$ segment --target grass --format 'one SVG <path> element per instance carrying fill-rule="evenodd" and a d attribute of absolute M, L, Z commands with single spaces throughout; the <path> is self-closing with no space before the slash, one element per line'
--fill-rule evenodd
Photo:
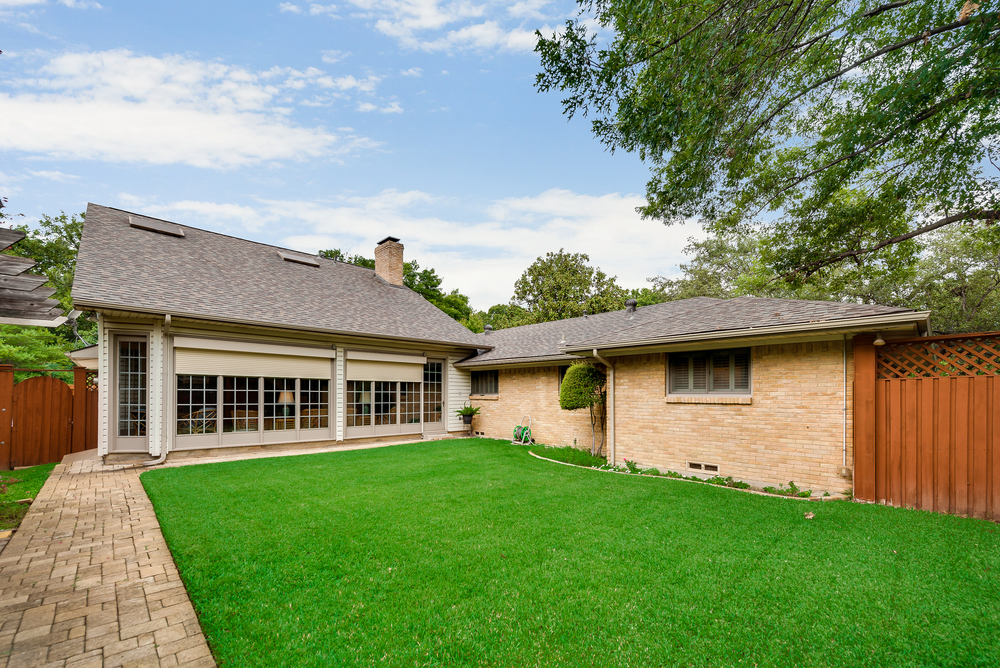
<path fill-rule="evenodd" d="M 222 666 L 826 666 L 1000 666 L 1000 527 L 989 522 L 886 507 L 839 502 L 810 504 L 655 478 L 604 474 L 543 462 L 503 442 L 469 438 L 366 450 L 155 470 L 141 476 L 214 652 Z"/>
<path fill-rule="evenodd" d="M 13 471 L 0 471 L 0 491 L 6 486 L 6 491 L 0 495 L 0 530 L 4 530 L 17 528 L 29 509 L 29 505 L 16 503 L 16 501 L 27 498 L 33 499 L 41 489 L 56 464 L 52 463 Z M 15 483 L 8 482 L 12 479 L 19 481 Z"/>
<path fill-rule="evenodd" d="M 534 445 L 527 447 L 530 451 L 540 456 L 557 461 L 588 467 L 599 467 L 604 466 L 608 463 L 605 457 L 597 456 L 592 455 L 588 450 L 583 450 L 570 446 L 557 447 L 541 445 Z"/>

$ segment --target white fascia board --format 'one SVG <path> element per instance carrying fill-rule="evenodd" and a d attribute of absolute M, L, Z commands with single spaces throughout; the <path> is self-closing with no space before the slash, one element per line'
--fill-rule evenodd
<path fill-rule="evenodd" d="M 45 320 L 25 319 L 0 317 L 0 324 L 18 325 L 25 326 L 34 326 L 50 328 L 58 327 L 67 321 L 66 316 L 61 316 L 53 320 Z"/>
<path fill-rule="evenodd" d="M 181 336 L 175 336 L 173 342 L 174 348 L 185 348 L 256 353 L 265 354 L 335 359 L 337 355 L 336 350 L 329 349 L 239 341 Z"/>
<path fill-rule="evenodd" d="M 590 344 L 561 347 L 559 351 L 567 354 L 580 353 L 588 353 L 595 349 L 602 350 L 613 350 L 619 348 L 631 348 L 679 343 L 759 337 L 781 334 L 801 334 L 811 332 L 834 332 L 858 330 L 858 329 L 874 331 L 881 326 L 896 326 L 911 323 L 915 325 L 924 324 L 924 330 L 929 326 L 930 311 L 924 311 L 842 320 L 827 320 L 791 325 L 785 325 L 699 333 L 607 344 Z"/>

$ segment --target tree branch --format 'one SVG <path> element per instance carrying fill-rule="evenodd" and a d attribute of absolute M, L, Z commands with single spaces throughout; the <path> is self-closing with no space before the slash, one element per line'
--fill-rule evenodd
<path fill-rule="evenodd" d="M 842 252 L 824 259 L 803 265 L 794 270 L 781 275 L 780 278 L 789 278 L 801 273 L 807 278 L 821 269 L 846 259 L 853 258 L 872 253 L 890 245 L 894 245 L 954 223 L 969 220 L 994 221 L 1000 220 L 1000 209 L 987 210 L 979 209 L 946 217 L 927 225 L 918 228 L 907 233 L 884 240 L 868 248 Z"/>

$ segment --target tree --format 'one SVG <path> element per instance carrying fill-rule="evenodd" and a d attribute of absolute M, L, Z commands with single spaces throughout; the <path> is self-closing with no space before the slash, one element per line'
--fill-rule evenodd
<path fill-rule="evenodd" d="M 587 264 L 590 258 L 587 254 L 566 253 L 561 249 L 556 253 L 549 252 L 545 257 L 539 257 L 522 275 L 515 284 L 513 303 L 521 306 L 530 313 L 534 322 L 544 322 L 622 309 L 629 294 L 616 283 L 616 277 L 609 277 L 602 271 Z"/>
<path fill-rule="evenodd" d="M 585 362 L 577 362 L 567 370 L 560 387 L 559 401 L 561 409 L 570 410 L 589 409 L 592 428 L 592 441 L 591 454 L 597 456 L 602 453 L 605 440 L 604 432 L 605 420 L 605 399 L 606 373 L 596 366 Z M 601 440 L 599 446 L 596 439 L 597 423 L 600 423 Z"/>
<path fill-rule="evenodd" d="M 416 261 L 404 262 L 404 285 L 416 292 L 454 319 L 459 320 L 468 319 L 473 313 L 473 309 L 469 305 L 469 300 L 467 296 L 462 294 L 456 289 L 447 294 L 439 288 L 443 280 L 433 268 L 421 269 Z M 375 260 L 358 255 L 350 255 L 343 253 L 339 248 L 319 251 L 320 256 L 339 261 L 373 269 L 375 268 Z"/>
<path fill-rule="evenodd" d="M 473 332 L 484 332 L 486 323 L 490 325 L 493 330 L 497 330 L 535 323 L 533 316 L 530 312 L 514 303 L 492 305 L 487 311 L 478 311 L 459 321 Z"/>
<path fill-rule="evenodd" d="M 22 224 L 14 227 L 26 232 L 27 236 L 4 253 L 33 259 L 37 263 L 31 271 L 44 273 L 48 278 L 48 284 L 57 290 L 53 295 L 67 312 L 72 310 L 71 290 L 84 219 L 84 214 L 70 215 L 61 212 L 58 217 L 43 216 L 35 229 Z M 97 340 L 96 324 L 84 314 L 78 318 L 68 320 L 65 324 L 52 329 L 29 326 L 0 325 L 0 362 L 31 368 L 56 368 L 72 366 L 64 353 L 81 346 L 93 344 Z"/>
<path fill-rule="evenodd" d="M 1000 220 L 1000 117 L 995 110 L 1000 87 L 999 0 L 969 0 L 963 5 L 915 0 L 791 0 L 779 4 L 757 0 L 717 0 L 645 2 L 634 0 L 580 0 L 582 14 L 549 39 L 536 32 L 542 70 L 535 80 L 539 91 L 564 91 L 563 109 L 568 116 L 591 114 L 593 133 L 612 150 L 636 152 L 652 166 L 642 215 L 669 223 L 699 217 L 716 233 L 744 233 L 753 225 L 786 245 L 776 245 L 773 270 L 782 275 L 804 278 L 847 259 L 878 262 L 879 251 L 957 222 Z M 613 34 L 609 43 L 598 40 L 597 31 Z"/>

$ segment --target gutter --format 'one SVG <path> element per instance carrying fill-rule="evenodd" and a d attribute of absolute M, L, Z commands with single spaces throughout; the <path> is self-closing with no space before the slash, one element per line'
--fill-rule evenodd
<path fill-rule="evenodd" d="M 608 425 L 609 461 L 613 466 L 616 462 L 615 457 L 615 399 L 614 395 L 615 383 L 615 366 L 599 355 L 596 347 L 592 351 L 593 357 L 608 367 L 609 371 L 608 396 Z"/>
<path fill-rule="evenodd" d="M 723 330 L 645 339 L 638 339 L 625 342 L 600 344 L 603 349 L 627 348 L 674 343 L 680 343 L 779 334 L 839 330 L 858 328 L 869 328 L 886 325 L 913 323 L 919 325 L 924 324 L 926 330 L 929 325 L 930 310 L 844 320 L 827 320 L 791 325 L 784 325 L 734 330 Z M 593 343 L 582 343 L 575 346 L 560 347 L 560 352 L 568 354 L 580 352 L 587 353 L 592 349 Z"/>

